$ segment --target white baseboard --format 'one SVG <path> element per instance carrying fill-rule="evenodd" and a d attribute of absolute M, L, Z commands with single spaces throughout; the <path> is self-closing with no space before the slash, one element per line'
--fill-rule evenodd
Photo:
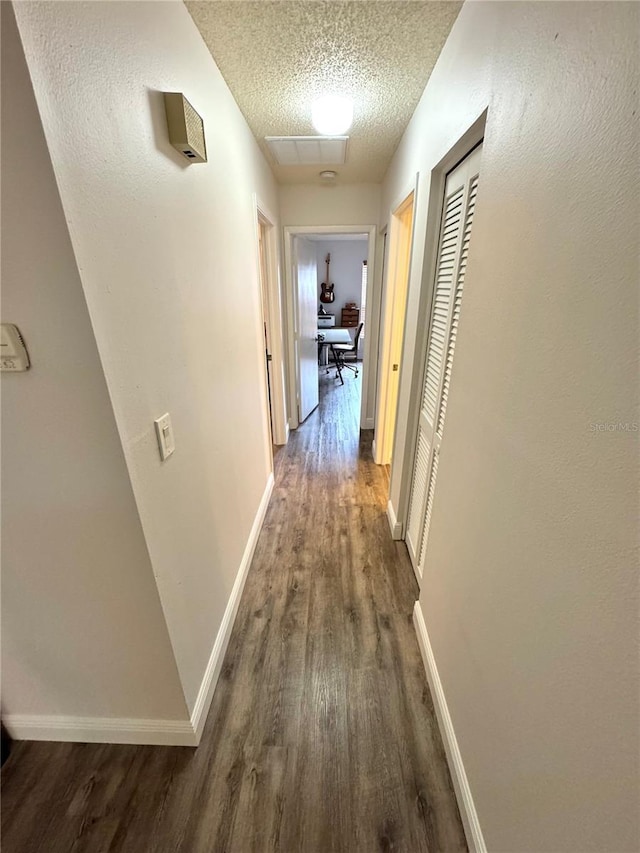
<path fill-rule="evenodd" d="M 157 720 L 33 715 L 9 715 L 3 716 L 3 722 L 12 738 L 16 740 L 53 741 L 96 743 L 166 745 L 197 746 L 197 741 L 191 721 Z"/>
<path fill-rule="evenodd" d="M 244 587 L 274 485 L 274 476 L 270 473 L 249 537 L 230 597 L 205 672 L 191 717 L 191 725 L 195 734 L 197 745 L 200 741 L 228 644 Z"/>
<path fill-rule="evenodd" d="M 235 619 L 243 590 L 274 485 L 274 474 L 270 474 L 256 515 L 223 619 L 207 666 L 190 720 L 157 720 L 8 714 L 2 718 L 9 733 L 15 740 L 65 741 L 71 742 L 197 746 L 200 741 Z"/>
<path fill-rule="evenodd" d="M 375 427 L 375 419 L 372 417 L 368 418 L 364 418 L 361 423 L 360 429 L 365 430 L 373 430 Z"/>
<path fill-rule="evenodd" d="M 413 620 L 432 696 L 442 738 L 470 853 L 483 853 L 487 851 L 456 737 L 433 652 L 419 601 L 415 602 Z"/>
<path fill-rule="evenodd" d="M 403 524 L 397 520 L 395 510 L 390 500 L 387 505 L 387 516 L 390 527 L 392 539 L 401 541 L 403 532 Z"/>

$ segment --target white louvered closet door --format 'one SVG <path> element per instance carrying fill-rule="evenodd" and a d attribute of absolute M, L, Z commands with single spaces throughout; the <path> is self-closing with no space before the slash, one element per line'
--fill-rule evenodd
<path fill-rule="evenodd" d="M 406 534 L 406 542 L 418 580 L 422 577 L 436 486 L 440 450 L 450 389 L 451 375 L 460 315 L 471 231 L 474 215 L 482 147 L 478 147 L 447 176 L 433 298 L 421 395 L 421 403 Z"/>

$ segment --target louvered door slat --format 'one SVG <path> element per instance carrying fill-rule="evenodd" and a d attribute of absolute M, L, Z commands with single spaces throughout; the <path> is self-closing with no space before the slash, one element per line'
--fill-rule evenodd
<path fill-rule="evenodd" d="M 462 216 L 462 207 L 464 187 L 451 194 L 445 201 L 444 221 L 436 274 L 436 279 L 432 325 L 428 348 L 421 410 L 430 423 L 434 422 L 438 404 L 438 394 L 445 350 L 447 320 L 453 285 L 456 253 Z M 445 242 L 448 248 L 453 247 L 454 252 L 452 261 L 448 256 L 443 257 Z"/>
<path fill-rule="evenodd" d="M 418 438 L 417 448 L 414 462 L 413 477 L 414 487 L 411 494 L 407 526 L 407 544 L 414 557 L 418 558 L 421 545 L 423 512 L 430 457 L 430 447 L 423 432 L 421 433 Z"/>
<path fill-rule="evenodd" d="M 473 221 L 478 182 L 478 174 L 471 181 L 469 196 L 465 218 L 460 263 L 456 283 L 455 297 L 445 364 L 436 431 L 439 437 L 442 437 L 450 387 L 452 367 L 460 316 L 470 238 Z"/>
<path fill-rule="evenodd" d="M 419 564 L 423 563 L 430 528 L 437 475 L 439 454 L 434 451 L 429 474 L 425 514 L 419 553 Z"/>

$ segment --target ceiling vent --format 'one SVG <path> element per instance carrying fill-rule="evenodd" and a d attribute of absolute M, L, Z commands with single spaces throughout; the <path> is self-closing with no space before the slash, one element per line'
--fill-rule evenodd
<path fill-rule="evenodd" d="M 284 166 L 337 165 L 346 163 L 346 155 L 348 136 L 335 136 L 331 137 L 315 136 L 308 137 L 264 137 L 267 144 L 277 163 Z"/>

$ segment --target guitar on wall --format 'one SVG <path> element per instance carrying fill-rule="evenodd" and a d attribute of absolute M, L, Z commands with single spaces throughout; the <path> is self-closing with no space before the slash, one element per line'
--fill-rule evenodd
<path fill-rule="evenodd" d="M 330 279 L 329 275 L 330 259 L 330 254 L 328 253 L 325 260 L 327 269 L 326 278 L 326 282 L 321 283 L 321 290 L 320 301 L 323 303 L 333 303 L 335 299 L 334 288 L 334 283 L 329 284 Z"/>

